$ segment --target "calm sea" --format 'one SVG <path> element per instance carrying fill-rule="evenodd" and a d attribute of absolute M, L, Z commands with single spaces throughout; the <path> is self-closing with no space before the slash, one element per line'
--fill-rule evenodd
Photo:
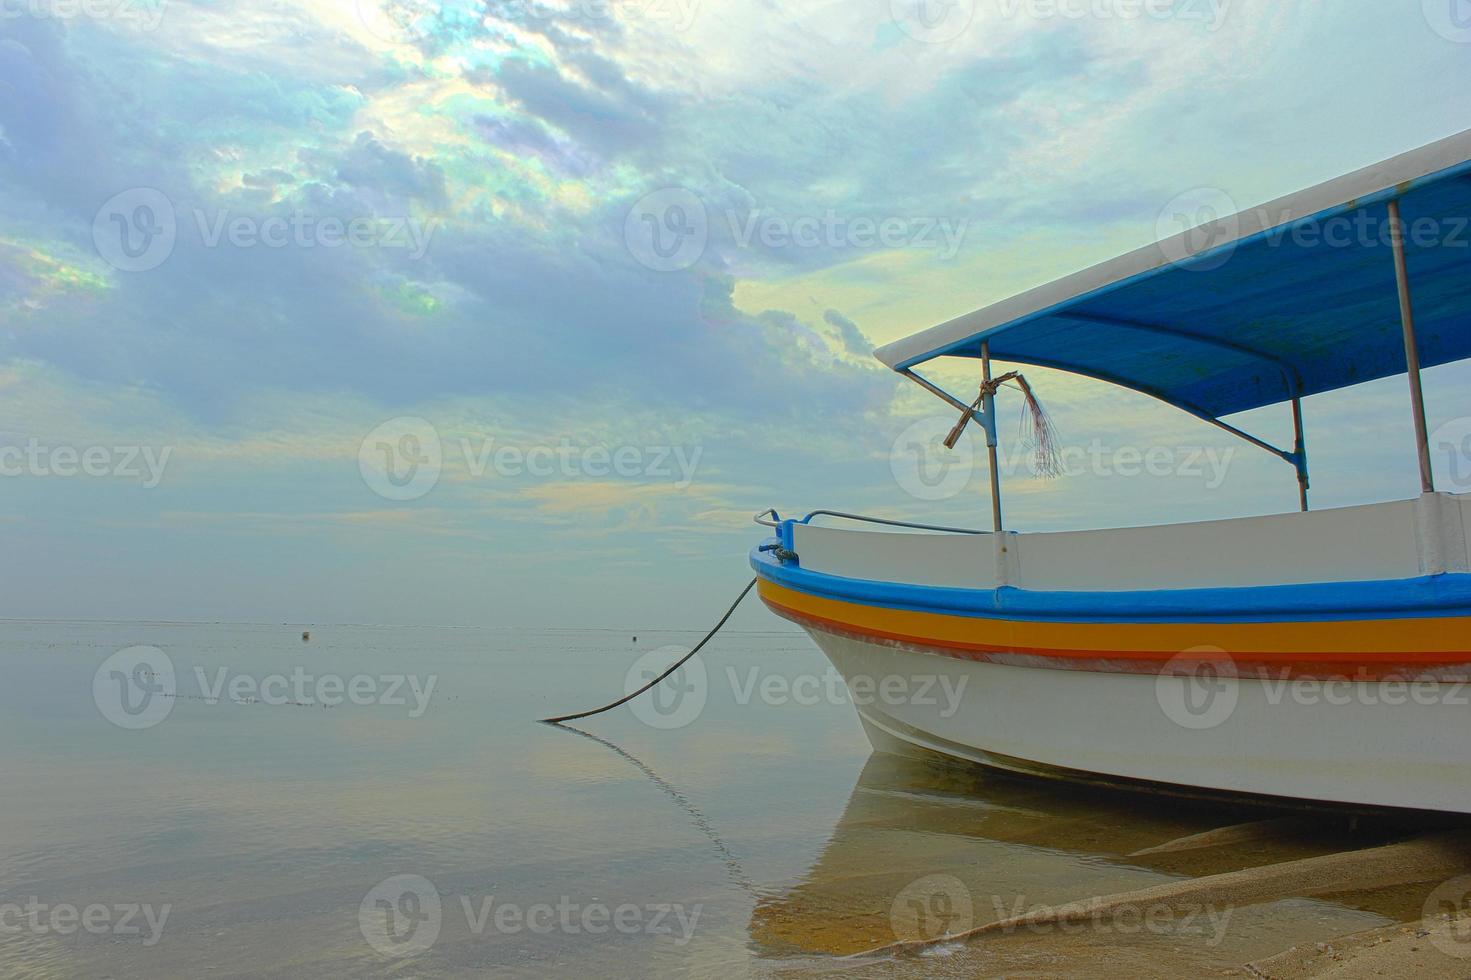
<path fill-rule="evenodd" d="M 1205 909 L 1192 921 L 1107 920 L 1082 931 L 1013 934 L 916 958 L 848 962 L 836 958 L 932 930 L 988 922 L 1020 909 L 1333 849 L 1331 834 L 1276 840 L 1245 856 L 1230 848 L 1130 859 L 1135 850 L 1262 814 L 1019 781 L 871 754 L 853 711 L 817 649 L 801 633 L 723 633 L 658 701 L 583 722 L 584 734 L 534 723 L 539 716 L 601 704 L 670 659 L 697 634 L 342 627 L 275 625 L 24 623 L 0 625 L 0 975 L 11 977 L 795 976 L 841 970 L 870 976 L 1161 975 L 1218 971 L 1299 942 L 1330 938 L 1411 916 L 1419 897 L 1392 892 L 1327 901 L 1297 899 L 1238 909 Z"/>

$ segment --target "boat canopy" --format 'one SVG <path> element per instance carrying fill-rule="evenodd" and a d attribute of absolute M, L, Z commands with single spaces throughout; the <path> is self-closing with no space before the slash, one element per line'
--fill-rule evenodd
<path fill-rule="evenodd" d="M 1470 130 L 1254 209 L 1221 218 L 880 348 L 875 356 L 906 375 L 915 366 L 941 356 L 981 357 L 986 343 L 991 358 L 1060 369 L 1134 389 L 1211 420 L 1403 372 L 1408 368 L 1391 235 L 1391 203 L 1398 201 L 1420 366 L 1431 366 L 1471 356 L 1471 136 Z"/>

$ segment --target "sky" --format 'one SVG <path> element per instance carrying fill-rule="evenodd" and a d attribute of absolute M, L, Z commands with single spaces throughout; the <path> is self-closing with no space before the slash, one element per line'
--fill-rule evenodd
<path fill-rule="evenodd" d="M 6 540 L 1 618 L 692 628 L 712 622 L 746 580 L 755 511 L 831 508 L 983 527 L 990 518 L 984 456 L 972 438 L 946 457 L 934 445 L 954 421 L 949 409 L 879 365 L 873 347 L 1159 239 L 1180 195 L 1252 206 L 1471 127 L 1471 11 L 1463 0 L 1387 3 L 1302 0 L 506 0 L 0 0 L 0 532 Z M 1291 467 L 1166 405 L 1083 378 L 1026 368 L 1069 453 L 1063 478 L 1036 479 L 1016 438 L 1017 405 L 1001 405 L 1007 525 L 1024 532 L 1222 518 L 1295 509 Z M 1403 377 L 1307 400 L 1316 507 L 1412 497 L 1419 486 Z M 1425 373 L 1430 428 L 1471 434 L 1464 364 Z M 1269 438 L 1287 440 L 1291 418 L 1279 406 L 1232 420 Z M 958 391 L 975 385 L 973 361 L 935 371 Z M 753 607 L 739 625 L 776 628 L 779 621 Z"/>

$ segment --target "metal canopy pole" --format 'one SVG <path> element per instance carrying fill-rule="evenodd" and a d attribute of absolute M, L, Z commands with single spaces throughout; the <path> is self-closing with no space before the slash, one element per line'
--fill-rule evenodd
<path fill-rule="evenodd" d="M 1392 251 L 1394 259 L 1415 433 L 1418 453 L 1422 492 L 1434 493 L 1433 473 L 1429 449 L 1420 367 L 1404 246 L 1404 231 L 1398 199 L 1391 199 L 1388 204 Z"/>
<path fill-rule="evenodd" d="M 1300 510 L 1306 513 L 1309 509 L 1308 497 L 1309 479 L 1306 456 L 1303 419 L 1300 396 L 1294 395 L 1291 402 L 1295 437 L 1293 457 L 1292 461 L 1296 469 L 1299 488 Z"/>
<path fill-rule="evenodd" d="M 1293 451 L 1281 449 L 1239 428 L 1203 412 L 1163 399 L 1168 404 L 1174 404 L 1194 417 L 1211 424 L 1293 465 L 1297 472 L 1301 510 L 1308 510 L 1307 492 L 1309 488 L 1309 480 L 1300 396 L 1294 395 L 1292 399 L 1295 439 Z M 994 399 L 989 395 L 983 401 L 981 411 L 967 404 L 909 368 L 895 368 L 898 372 L 963 413 L 967 414 L 986 430 L 992 474 L 993 524 L 996 530 L 1001 531 L 999 479 L 994 421 Z M 988 342 L 982 342 L 983 379 L 988 383 L 991 379 Z M 1290 391 L 1295 382 L 1284 370 L 1284 377 Z M 1143 393 L 1160 399 L 1158 394 L 1135 388 Z"/>
<path fill-rule="evenodd" d="M 973 408 L 910 369 L 904 369 L 900 373 L 962 412 L 968 414 L 979 423 L 985 425 L 982 415 Z"/>
<path fill-rule="evenodd" d="M 1000 479 L 994 409 L 994 394 L 989 390 L 992 377 L 989 342 L 984 340 L 981 345 L 981 354 L 983 378 L 987 390 L 983 400 L 983 412 L 989 424 L 985 426 L 990 477 L 993 524 L 994 531 L 999 534 L 1003 529 L 1000 492 Z"/>

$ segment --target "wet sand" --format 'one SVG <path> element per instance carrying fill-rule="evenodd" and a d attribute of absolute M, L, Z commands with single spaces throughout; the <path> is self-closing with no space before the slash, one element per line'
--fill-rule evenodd
<path fill-rule="evenodd" d="M 1471 920 L 1438 915 L 1420 923 L 1387 927 L 1347 937 L 1337 943 L 1317 943 L 1300 946 L 1268 959 L 1249 965 L 1245 972 L 1251 976 L 1273 980 L 1297 980 L 1301 978 L 1322 978 L 1326 980 L 1360 980 L 1364 978 L 1410 976 L 1437 978 L 1463 978 L 1471 974 L 1471 937 L 1466 936 Z"/>

